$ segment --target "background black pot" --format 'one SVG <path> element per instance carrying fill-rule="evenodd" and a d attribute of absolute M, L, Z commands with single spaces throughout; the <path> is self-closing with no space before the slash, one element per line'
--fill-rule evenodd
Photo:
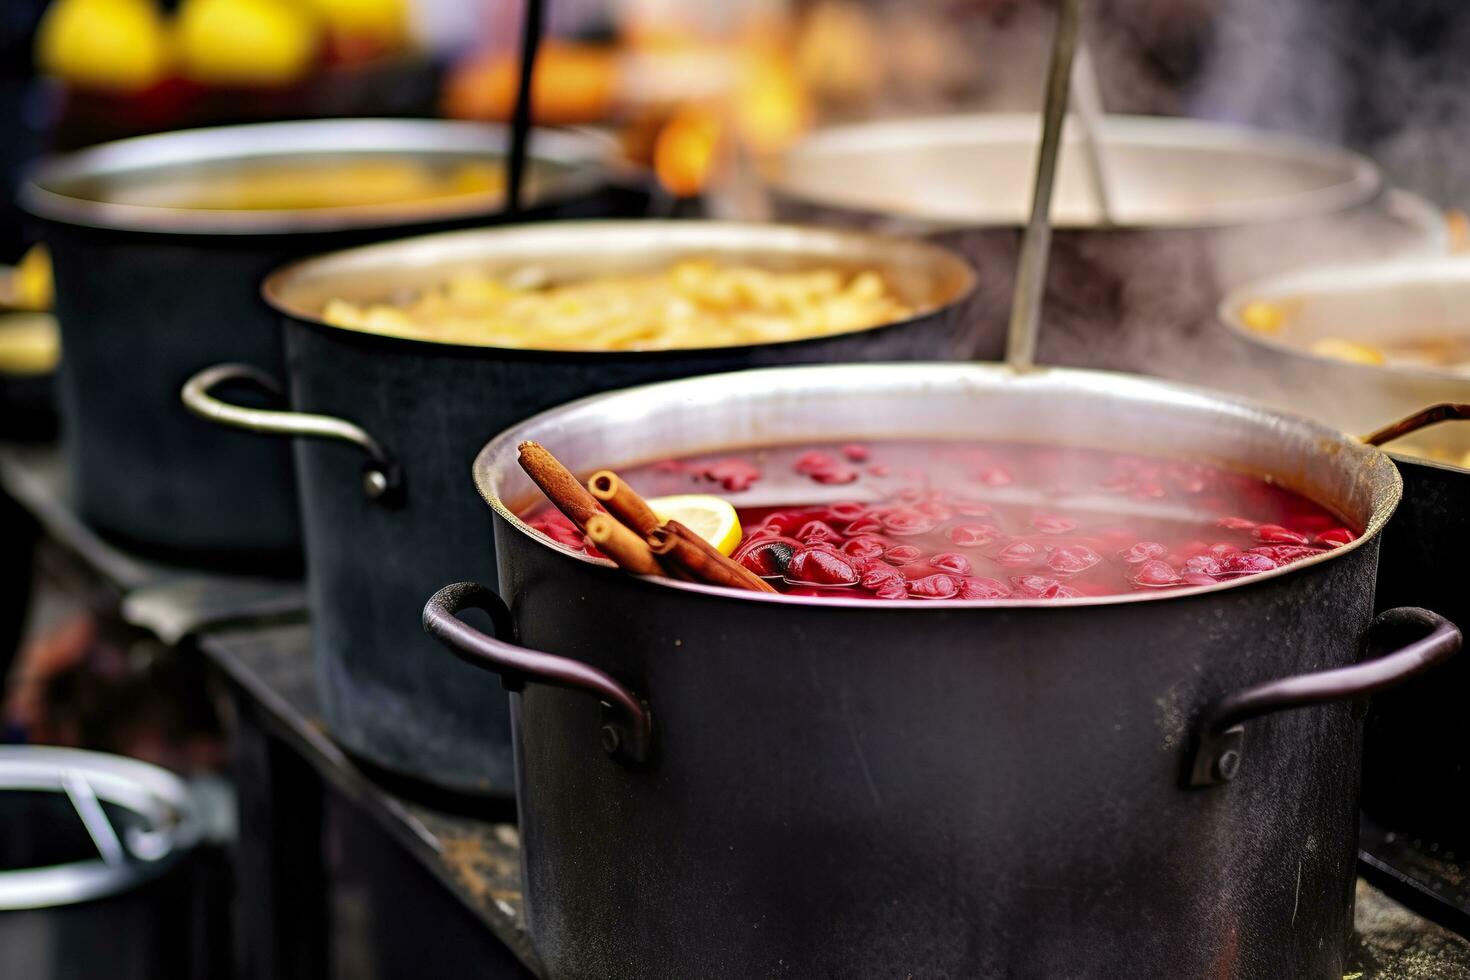
<path fill-rule="evenodd" d="M 1445 217 L 1421 197 L 1386 188 L 1375 164 L 1356 153 L 1293 136 L 1190 119 L 1110 115 L 1098 123 L 1099 142 L 1111 211 L 1102 213 L 1077 131 L 1066 131 L 1057 179 L 1051 259 L 1038 357 L 1041 363 L 1135 371 L 1216 385 L 1231 367 L 1213 329 L 1216 304 L 1227 289 L 1248 279 L 1323 259 L 1440 254 L 1446 250 Z M 1012 301 L 1011 290 L 1041 125 L 1035 115 L 990 114 L 893 120 L 840 126 L 814 132 L 767 165 L 767 176 L 777 215 L 785 219 L 929 235 L 967 256 L 982 275 L 966 319 L 972 324 L 972 357 L 998 360 Z"/>
<path fill-rule="evenodd" d="M 1364 435 L 1433 403 L 1470 403 L 1470 377 L 1427 369 L 1391 368 L 1350 363 L 1310 353 L 1311 343 L 1330 336 L 1384 348 L 1436 338 L 1470 340 L 1470 257 L 1447 257 L 1436 261 L 1324 266 L 1243 285 L 1220 304 L 1221 332 L 1248 351 L 1253 370 L 1236 386 L 1253 396 Z M 1463 706 L 1470 693 L 1470 664 L 1460 659 L 1428 681 L 1415 682 L 1374 701 L 1368 720 L 1362 805 L 1382 826 L 1458 850 L 1470 844 L 1470 828 L 1465 801 L 1470 784 L 1470 744 L 1466 738 Z M 1426 429 L 1387 445 L 1404 478 L 1405 498 L 1385 533 L 1378 582 L 1380 608 L 1410 600 L 1432 606 L 1463 627 L 1470 624 L 1470 593 L 1465 586 L 1464 564 L 1470 551 L 1470 444 L 1470 423 L 1453 422 Z M 1247 303 L 1274 305 L 1284 316 L 1278 333 L 1263 333 L 1247 328 L 1241 316 Z M 1437 462 L 1402 447 L 1411 445 L 1440 457 Z"/>
<path fill-rule="evenodd" d="M 231 368 L 205 372 L 191 382 L 184 399 L 196 412 L 239 427 L 316 437 L 296 442 L 299 487 L 305 521 L 315 658 L 327 722 L 335 738 L 359 756 L 386 768 L 458 790 L 509 795 L 512 787 L 510 732 L 504 697 L 490 678 L 440 656 L 418 627 L 424 591 L 453 578 L 495 579 L 492 523 L 467 477 L 473 456 L 493 433 L 531 414 L 586 394 L 651 380 L 773 364 L 947 356 L 953 350 L 956 312 L 975 279 L 961 258 L 935 246 L 867 235 L 779 226 L 647 221 L 563 223 L 431 236 L 310 259 L 271 276 L 266 296 L 285 316 L 291 413 L 241 411 L 209 397 L 210 387 L 247 373 Z M 323 324 L 316 316 L 330 297 L 361 301 L 439 282 L 464 267 L 504 273 L 534 265 L 556 281 L 597 273 L 656 269 L 690 255 L 771 267 L 873 268 L 920 313 L 904 322 L 841 335 L 767 345 L 643 352 L 584 352 L 513 350 L 378 336 Z"/>
<path fill-rule="evenodd" d="M 501 595 L 470 584 L 444 589 L 425 608 L 425 626 L 464 659 L 502 674 L 518 702 L 517 760 L 528 926 L 549 974 L 564 978 L 800 976 L 1340 978 L 1352 914 L 1360 726 L 1349 700 L 1448 657 L 1460 644 L 1455 628 L 1423 610 L 1401 610 L 1378 621 L 1369 656 L 1402 644 L 1401 651 L 1355 666 L 1370 628 L 1378 535 L 1399 498 L 1399 477 L 1387 457 L 1325 427 L 1193 390 L 1123 376 L 946 365 L 798 368 L 696 379 L 595 397 L 539 416 L 496 437 L 475 462 L 476 483 L 496 512 Z M 785 442 L 925 437 L 1021 439 L 1223 460 L 1275 475 L 1367 528 L 1354 544 L 1279 572 L 1208 588 L 1079 600 L 910 603 L 776 597 L 628 575 L 533 535 L 509 507 L 535 498 L 515 459 L 522 439 L 542 441 L 576 471 L 744 444 L 771 431 Z M 470 606 L 489 611 L 498 641 L 454 618 Z"/>
<path fill-rule="evenodd" d="M 225 361 L 246 363 L 279 376 L 284 365 L 276 319 L 258 299 L 262 276 L 288 258 L 383 238 L 391 232 L 457 227 L 495 220 L 502 206 L 497 192 L 401 205 L 276 210 L 216 211 L 133 203 L 139 184 L 156 188 L 213 174 L 250 174 L 252 166 L 343 159 L 395 159 L 449 168 L 500 154 L 507 138 L 502 127 L 419 120 L 318 120 L 182 132 L 121 141 L 42 163 L 22 192 L 22 204 L 39 218 L 53 257 L 63 344 L 60 390 L 66 448 L 76 505 L 89 523 L 129 545 L 181 561 L 231 566 L 291 564 L 299 559 L 299 526 L 287 446 L 212 432 L 179 408 L 176 393 L 189 375 L 203 365 Z M 606 214 L 611 153 L 607 143 L 579 133 L 538 132 L 532 146 L 541 170 L 533 173 L 530 217 Z"/>

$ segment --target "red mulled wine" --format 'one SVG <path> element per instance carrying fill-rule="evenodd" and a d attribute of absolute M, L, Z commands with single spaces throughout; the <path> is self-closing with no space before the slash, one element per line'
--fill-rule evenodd
<path fill-rule="evenodd" d="M 1359 533 L 1331 511 L 1267 479 L 1212 465 L 1127 454 L 1008 443 L 906 441 L 772 448 L 667 461 L 620 471 L 633 488 L 647 497 L 707 491 L 730 499 L 740 516 L 744 537 L 733 558 L 787 594 L 899 600 L 1067 598 L 1202 586 L 1253 575 L 1311 557 L 1352 541 Z M 527 516 L 531 526 L 573 550 L 591 550 L 571 523 L 548 505 Z"/>

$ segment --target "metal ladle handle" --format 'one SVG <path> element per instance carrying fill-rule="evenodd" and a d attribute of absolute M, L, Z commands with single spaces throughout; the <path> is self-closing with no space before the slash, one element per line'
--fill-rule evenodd
<path fill-rule="evenodd" d="M 1444 421 L 1470 419 L 1470 404 L 1442 403 L 1430 406 L 1364 437 L 1360 440 L 1369 445 L 1380 446 L 1426 427 Z"/>
<path fill-rule="evenodd" d="M 1235 779 L 1242 764 L 1246 721 L 1267 714 L 1324 703 L 1355 699 L 1402 683 L 1447 660 L 1461 649 L 1461 631 L 1443 616 L 1421 608 L 1403 607 L 1387 610 L 1375 618 L 1368 631 L 1368 646 L 1376 645 L 1376 634 L 1409 630 L 1423 634 L 1388 653 L 1353 665 L 1279 679 L 1230 693 L 1209 704 L 1200 715 L 1198 731 L 1185 780 L 1187 787 L 1215 786 Z"/>
<path fill-rule="evenodd" d="M 247 364 L 227 363 L 204 369 L 190 378 L 182 388 L 181 399 L 192 414 L 221 425 L 258 433 L 294 436 L 347 442 L 359 448 L 370 457 L 363 467 L 362 484 L 365 495 L 379 504 L 396 507 L 404 500 L 404 478 L 401 466 L 374 437 L 353 422 L 329 416 L 278 410 L 248 408 L 231 404 L 213 396 L 212 389 L 229 382 L 248 382 L 280 396 L 281 386 L 265 372 Z"/>
<path fill-rule="evenodd" d="M 1052 230 L 1050 218 L 1051 203 L 1071 83 L 1073 62 L 1078 40 L 1081 0 L 1062 0 L 1059 8 L 1045 95 L 1041 134 L 1030 215 L 1022 240 L 1007 337 L 1007 363 L 1020 371 L 1034 367 L 1050 253 Z"/>
<path fill-rule="evenodd" d="M 603 748 L 627 764 L 640 765 L 650 760 L 653 744 L 653 719 L 645 703 L 607 673 L 580 661 L 527 649 L 483 633 L 458 618 L 459 611 L 476 608 L 489 614 L 496 634 L 511 635 L 513 627 L 509 610 L 497 593 L 475 582 L 462 582 L 442 588 L 429 599 L 423 610 L 423 629 L 446 646 L 457 657 L 470 665 L 497 673 L 508 690 L 519 691 L 529 682 L 584 692 L 601 700 L 609 714 L 603 726 Z"/>

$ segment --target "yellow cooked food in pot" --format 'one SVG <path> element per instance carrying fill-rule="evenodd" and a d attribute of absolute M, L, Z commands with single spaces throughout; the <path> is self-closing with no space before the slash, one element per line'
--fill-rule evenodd
<path fill-rule="evenodd" d="M 656 272 L 599 276 L 568 283 L 552 283 L 532 268 L 497 278 L 480 272 L 459 275 L 400 304 L 383 303 L 360 305 L 335 298 L 324 307 L 323 319 L 337 326 L 404 337 L 498 347 L 605 351 L 716 347 L 770 343 L 850 332 L 905 319 L 914 315 L 874 270 L 846 273 L 830 268 L 778 272 L 745 265 L 721 266 L 707 259 L 688 259 Z"/>
<path fill-rule="evenodd" d="M 248 166 L 213 169 L 206 167 L 191 173 L 171 174 L 167 180 L 146 178 L 119 182 L 104 194 L 109 203 L 197 210 L 303 210 L 390 205 L 411 202 L 427 202 L 464 196 L 504 194 L 504 169 L 497 161 L 465 162 L 450 165 L 391 158 L 349 160 L 257 161 Z"/>

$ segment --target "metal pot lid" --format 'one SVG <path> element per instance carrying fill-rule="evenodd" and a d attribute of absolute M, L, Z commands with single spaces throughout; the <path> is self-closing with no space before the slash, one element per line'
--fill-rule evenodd
<path fill-rule="evenodd" d="M 449 166 L 502 158 L 510 141 L 507 126 L 438 120 L 384 119 L 343 119 L 257 124 L 189 130 L 125 139 L 41 161 L 21 189 L 18 201 L 33 215 L 63 223 L 120 230 L 172 234 L 239 235 L 317 232 L 395 225 L 496 213 L 504 204 L 500 190 L 457 194 L 426 200 L 288 209 L 207 209 L 134 203 L 114 199 L 126 186 L 158 186 L 195 176 L 244 171 L 253 164 L 330 163 L 349 159 L 403 161 Z M 527 195 L 531 207 L 591 193 L 603 184 L 618 158 L 615 142 L 588 131 L 539 129 L 534 132 Z"/>
<path fill-rule="evenodd" d="M 197 843 L 200 833 L 199 819 L 184 782 L 156 766 L 112 755 L 61 748 L 0 746 L 0 795 L 19 793 L 58 794 L 66 798 L 98 857 L 16 870 L 0 870 L 0 911 L 56 907 L 94 900 L 127 891 L 161 875 Z"/>
<path fill-rule="evenodd" d="M 1226 226 L 1333 214 L 1367 203 L 1384 189 L 1382 173 L 1370 159 L 1347 150 L 1284 133 L 1182 118 L 1109 115 L 1100 120 L 1099 132 L 1109 181 L 1115 228 L 1166 228 Z M 763 166 L 773 191 L 791 200 L 852 213 L 910 219 L 942 227 L 1019 225 L 1024 222 L 1040 126 L 1033 114 L 980 114 L 894 120 L 839 126 L 815 132 Z M 1102 217 L 1083 165 L 1078 126 L 1067 124 L 1053 210 L 1056 227 L 1098 228 Z"/>
<path fill-rule="evenodd" d="M 1470 255 L 1449 255 L 1436 258 L 1322 265 L 1244 284 L 1228 294 L 1217 309 L 1221 324 L 1272 362 L 1274 371 L 1258 379 L 1253 395 L 1353 431 L 1369 432 L 1436 402 L 1470 403 L 1470 371 L 1441 370 L 1427 365 L 1377 365 L 1356 363 L 1315 352 L 1310 347 L 1320 340 L 1337 339 L 1381 348 L 1439 337 L 1455 339 L 1470 352 Z M 1448 423 L 1413 434 L 1412 443 L 1450 454 L 1470 454 L 1470 424 Z M 1247 325 L 1248 306 L 1264 302 L 1282 314 L 1280 325 L 1270 332 Z M 1396 458 L 1432 466 L 1448 463 L 1401 451 L 1393 444 L 1387 447 Z"/>
<path fill-rule="evenodd" d="M 501 433 L 480 451 L 472 468 L 478 491 L 506 522 L 569 560 L 612 567 L 609 562 L 564 550 L 529 528 L 515 513 L 538 492 L 518 464 L 518 444 L 531 439 L 549 447 L 573 472 L 633 466 L 662 459 L 761 446 L 891 439 L 974 439 L 1047 444 L 1200 460 L 1265 475 L 1330 507 L 1365 530 L 1353 543 L 1275 570 L 1212 585 L 1121 595 L 1064 599 L 949 600 L 932 603 L 874 603 L 864 599 L 780 596 L 657 579 L 662 586 L 737 597 L 744 601 L 842 605 L 895 610 L 1093 605 L 1163 601 L 1249 585 L 1305 569 L 1361 547 L 1385 526 L 1403 494 L 1400 474 L 1386 454 L 1326 425 L 1206 390 L 1127 374 L 1047 368 L 1019 373 L 999 364 L 913 363 L 774 368 L 664 382 L 593 396 L 542 413 Z M 749 506 L 778 506 L 779 501 L 742 498 Z"/>
<path fill-rule="evenodd" d="M 953 250 L 933 243 L 862 232 L 792 225 L 686 220 L 595 221 L 548 222 L 433 234 L 348 249 L 295 262 L 267 276 L 261 291 L 267 303 L 286 315 L 330 329 L 366 333 L 392 341 L 491 351 L 508 357 L 607 358 L 688 357 L 701 349 L 674 348 L 651 351 L 591 351 L 500 348 L 436 338 L 390 334 L 327 323 L 319 317 L 328 300 L 339 298 L 354 302 L 381 302 L 439 284 L 462 272 L 508 273 L 533 267 L 553 283 L 594 275 L 655 271 L 681 258 L 702 257 L 778 269 L 820 266 L 878 270 L 918 318 L 966 299 L 976 285 L 976 275 L 969 263 Z M 781 345 L 817 342 L 835 335 L 782 341 Z"/>

